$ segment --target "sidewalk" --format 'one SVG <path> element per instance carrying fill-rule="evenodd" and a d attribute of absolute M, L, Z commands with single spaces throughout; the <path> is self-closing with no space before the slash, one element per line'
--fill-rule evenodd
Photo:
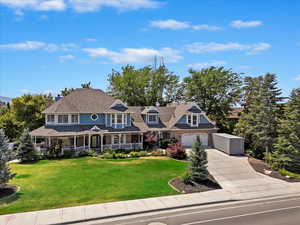
<path fill-rule="evenodd" d="M 157 211 L 159 210 L 206 204 L 229 201 L 234 199 L 231 198 L 232 194 L 224 190 L 217 190 L 200 193 L 177 195 L 162 197 L 142 199 L 108 203 L 88 205 L 64 208 L 38 211 L 23 213 L 12 214 L 0 216 L 0 225 L 31 225 L 54 224 L 60 224 L 68 222 L 83 221 L 91 219 L 97 219 L 145 212 Z"/>

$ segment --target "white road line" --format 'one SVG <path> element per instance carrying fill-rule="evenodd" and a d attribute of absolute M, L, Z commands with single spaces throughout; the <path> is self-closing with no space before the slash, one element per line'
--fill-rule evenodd
<path fill-rule="evenodd" d="M 119 225 L 125 225 L 138 223 L 143 222 L 153 221 L 154 219 L 156 220 L 165 219 L 171 217 L 178 217 L 191 215 L 205 213 L 209 212 L 213 212 L 231 209 L 242 208 L 259 205 L 262 205 L 276 203 L 290 201 L 295 201 L 300 199 L 300 197 L 292 199 L 284 199 L 275 201 L 265 202 L 260 202 L 251 204 L 236 206 L 228 207 L 224 208 L 212 209 L 204 210 L 195 212 L 185 213 L 179 213 L 174 215 L 170 215 L 158 217 L 154 217 L 150 219 L 147 219 L 131 222 L 120 223 Z M 242 202 L 236 202 L 239 203 L 244 203 Z M 188 210 L 187 208 L 186 210 Z M 143 216 L 142 214 L 141 216 Z M 122 220 L 121 218 L 120 220 Z"/>
<path fill-rule="evenodd" d="M 292 207 L 289 207 L 276 209 L 263 211 L 251 213 L 245 214 L 243 214 L 227 217 L 218 218 L 214 219 L 198 221 L 189 223 L 180 224 L 183 225 L 188 225 L 201 224 L 210 222 L 226 220 L 231 219 L 243 217 L 257 215 L 270 213 L 275 212 L 287 210 L 293 209 L 300 208 L 300 206 L 296 206 Z"/>

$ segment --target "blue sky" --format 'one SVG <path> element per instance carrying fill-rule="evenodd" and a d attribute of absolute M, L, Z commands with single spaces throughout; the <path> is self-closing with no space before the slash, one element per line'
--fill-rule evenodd
<path fill-rule="evenodd" d="M 279 86 L 283 89 L 284 95 L 288 95 L 292 88 L 300 87 L 300 1 L 296 0 L 283 1 L 277 0 L 185 0 L 59 0 L 0 0 L 1 25 L 0 42 L 0 95 L 14 97 L 27 93 L 42 93 L 51 92 L 56 95 L 64 87 L 79 87 L 81 83 L 91 81 L 94 88 L 107 89 L 107 76 L 113 68 L 117 70 L 127 64 L 132 64 L 138 67 L 153 64 L 153 56 L 164 57 L 166 66 L 182 78 L 188 75 L 187 69 L 191 67 L 198 69 L 211 65 L 224 66 L 238 72 L 242 72 L 248 76 L 255 76 L 270 72 L 278 74 Z"/>

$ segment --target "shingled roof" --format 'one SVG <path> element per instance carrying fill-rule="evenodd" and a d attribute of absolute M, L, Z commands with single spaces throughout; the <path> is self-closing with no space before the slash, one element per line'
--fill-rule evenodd
<path fill-rule="evenodd" d="M 58 101 L 42 112 L 47 114 L 52 113 L 95 113 L 93 112 L 101 113 L 106 110 L 114 103 L 115 99 L 99 89 L 90 89 L 83 88 L 79 89 L 76 89 L 69 94 Z"/>

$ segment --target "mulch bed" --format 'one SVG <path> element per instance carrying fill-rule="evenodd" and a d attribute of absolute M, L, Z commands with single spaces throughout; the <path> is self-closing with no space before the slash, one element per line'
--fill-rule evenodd
<path fill-rule="evenodd" d="M 192 183 L 194 184 L 185 184 L 182 180 L 182 179 L 178 177 L 179 178 L 175 178 L 170 181 L 170 185 L 171 185 L 176 188 L 176 189 L 182 193 L 188 193 L 203 192 L 212 190 L 221 189 L 221 187 L 216 183 L 210 180 L 208 180 L 200 184 Z"/>
<path fill-rule="evenodd" d="M 16 186 L 8 185 L 2 188 L 0 188 L 0 201 L 3 198 L 7 197 L 11 195 L 12 195 L 17 192 L 18 188 Z"/>
<path fill-rule="evenodd" d="M 300 179 L 290 178 L 287 177 L 282 175 L 278 172 L 269 167 L 264 161 L 249 157 L 248 160 L 250 164 L 256 172 L 258 172 L 264 174 L 264 175 L 279 179 L 289 182 L 300 182 Z M 266 171 L 270 171 L 270 174 L 269 172 L 265 173 Z"/>

